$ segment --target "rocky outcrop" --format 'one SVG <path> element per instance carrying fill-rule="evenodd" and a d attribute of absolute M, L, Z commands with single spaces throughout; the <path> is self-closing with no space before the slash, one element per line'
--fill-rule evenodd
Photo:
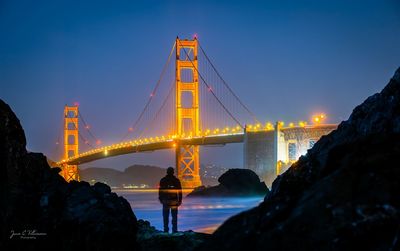
<path fill-rule="evenodd" d="M 27 152 L 25 135 L 19 121 L 8 105 L 0 99 L 0 215 L 0 227 L 1 235 L 0 250 L 10 250 L 14 249 L 27 250 L 123 250 L 128 249 L 133 250 L 137 247 L 136 238 L 137 225 L 135 216 L 128 202 L 111 191 L 109 187 L 101 183 L 96 183 L 93 187 L 85 182 L 75 182 L 67 183 L 58 173 L 61 169 L 49 167 L 46 158 L 43 154 Z"/>
<path fill-rule="evenodd" d="M 172 234 L 164 233 L 161 231 L 155 229 L 148 221 L 138 220 L 138 231 L 137 238 L 139 245 L 140 249 L 144 251 L 190 251 L 194 250 L 199 247 L 202 243 L 210 237 L 210 234 L 198 233 L 191 231 L 180 232 Z"/>
<path fill-rule="evenodd" d="M 189 197 L 198 196 L 208 196 L 212 197 L 223 196 L 244 196 L 263 195 L 267 194 L 269 190 L 265 184 L 265 183 L 260 181 L 259 177 L 252 170 L 246 169 L 230 169 L 220 176 L 218 180 L 220 184 L 216 186 L 207 187 L 201 186 L 196 188 L 188 195 Z"/>
<path fill-rule="evenodd" d="M 400 154 L 400 68 L 382 92 L 370 97 L 355 109 L 348 120 L 341 123 L 338 129 L 320 139 L 311 150 L 274 181 L 271 191 L 259 206 L 229 219 L 214 233 L 210 241 L 203 246 L 202 250 L 348 250 L 352 249 L 363 250 L 400 250 L 400 166 L 398 162 Z"/>

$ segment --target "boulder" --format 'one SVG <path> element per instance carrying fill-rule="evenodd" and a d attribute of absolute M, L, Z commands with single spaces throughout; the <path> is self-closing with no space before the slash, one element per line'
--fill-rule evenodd
<path fill-rule="evenodd" d="M 264 182 L 261 182 L 259 178 L 256 173 L 251 170 L 247 169 L 230 169 L 220 176 L 218 180 L 220 184 L 216 186 L 207 187 L 201 186 L 196 188 L 188 195 L 189 197 L 196 196 L 245 196 L 264 195 L 268 193 L 268 189 Z"/>
<path fill-rule="evenodd" d="M 135 216 L 128 202 L 111 191 L 108 186 L 100 183 L 91 186 L 85 182 L 72 182 L 68 183 L 59 175 L 60 169 L 49 167 L 46 157 L 40 153 L 27 152 L 25 135 L 18 119 L 7 104 L 0 100 L 0 229 L 1 233 L 0 250 L 74 250 L 133 250 L 137 248 L 136 237 L 137 225 Z"/>
<path fill-rule="evenodd" d="M 352 249 L 363 250 L 400 250 L 400 167 L 398 160 L 400 153 L 400 67 L 389 83 L 381 92 L 370 97 L 354 109 L 349 119 L 341 123 L 336 130 L 321 138 L 308 152 L 306 156 L 302 157 L 274 181 L 270 192 L 259 206 L 230 218 L 212 235 L 211 239 L 202 246 L 201 250 L 348 250 Z"/>

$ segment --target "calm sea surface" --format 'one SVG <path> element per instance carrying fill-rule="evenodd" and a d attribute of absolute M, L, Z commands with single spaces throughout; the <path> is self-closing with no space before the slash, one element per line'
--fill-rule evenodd
<path fill-rule="evenodd" d="M 186 198 L 187 191 L 184 196 L 182 205 L 179 207 L 178 218 L 178 230 L 181 231 L 192 230 L 198 232 L 212 233 L 219 226 L 230 217 L 238 213 L 249 209 L 258 205 L 263 199 L 263 197 L 233 198 Z M 162 206 L 158 200 L 158 191 L 153 189 L 145 190 L 117 190 L 115 189 L 112 191 L 128 200 L 137 218 L 147 220 L 158 229 L 163 229 L 162 222 Z"/>

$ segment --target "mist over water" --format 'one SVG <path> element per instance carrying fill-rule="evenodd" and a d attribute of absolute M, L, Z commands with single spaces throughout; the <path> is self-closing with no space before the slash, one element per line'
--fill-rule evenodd
<path fill-rule="evenodd" d="M 230 217 L 241 212 L 256 206 L 265 198 L 262 196 L 255 197 L 213 198 L 198 197 L 192 198 L 185 197 L 189 192 L 184 192 L 183 204 L 179 207 L 178 218 L 178 230 L 181 231 L 192 230 L 197 232 L 212 233 L 226 220 Z M 153 189 L 149 190 L 112 190 L 114 192 L 128 200 L 137 218 L 149 221 L 149 222 L 159 230 L 163 230 L 162 207 L 158 199 L 158 191 Z"/>

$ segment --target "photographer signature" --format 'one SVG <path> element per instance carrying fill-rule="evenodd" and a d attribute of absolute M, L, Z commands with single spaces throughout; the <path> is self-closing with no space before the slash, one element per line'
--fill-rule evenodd
<path fill-rule="evenodd" d="M 37 239 L 37 237 L 47 236 L 47 233 L 37 232 L 37 230 L 32 230 L 26 229 L 21 232 L 17 232 L 13 230 L 10 231 L 10 239 L 17 239 L 15 238 L 22 239 Z"/>

